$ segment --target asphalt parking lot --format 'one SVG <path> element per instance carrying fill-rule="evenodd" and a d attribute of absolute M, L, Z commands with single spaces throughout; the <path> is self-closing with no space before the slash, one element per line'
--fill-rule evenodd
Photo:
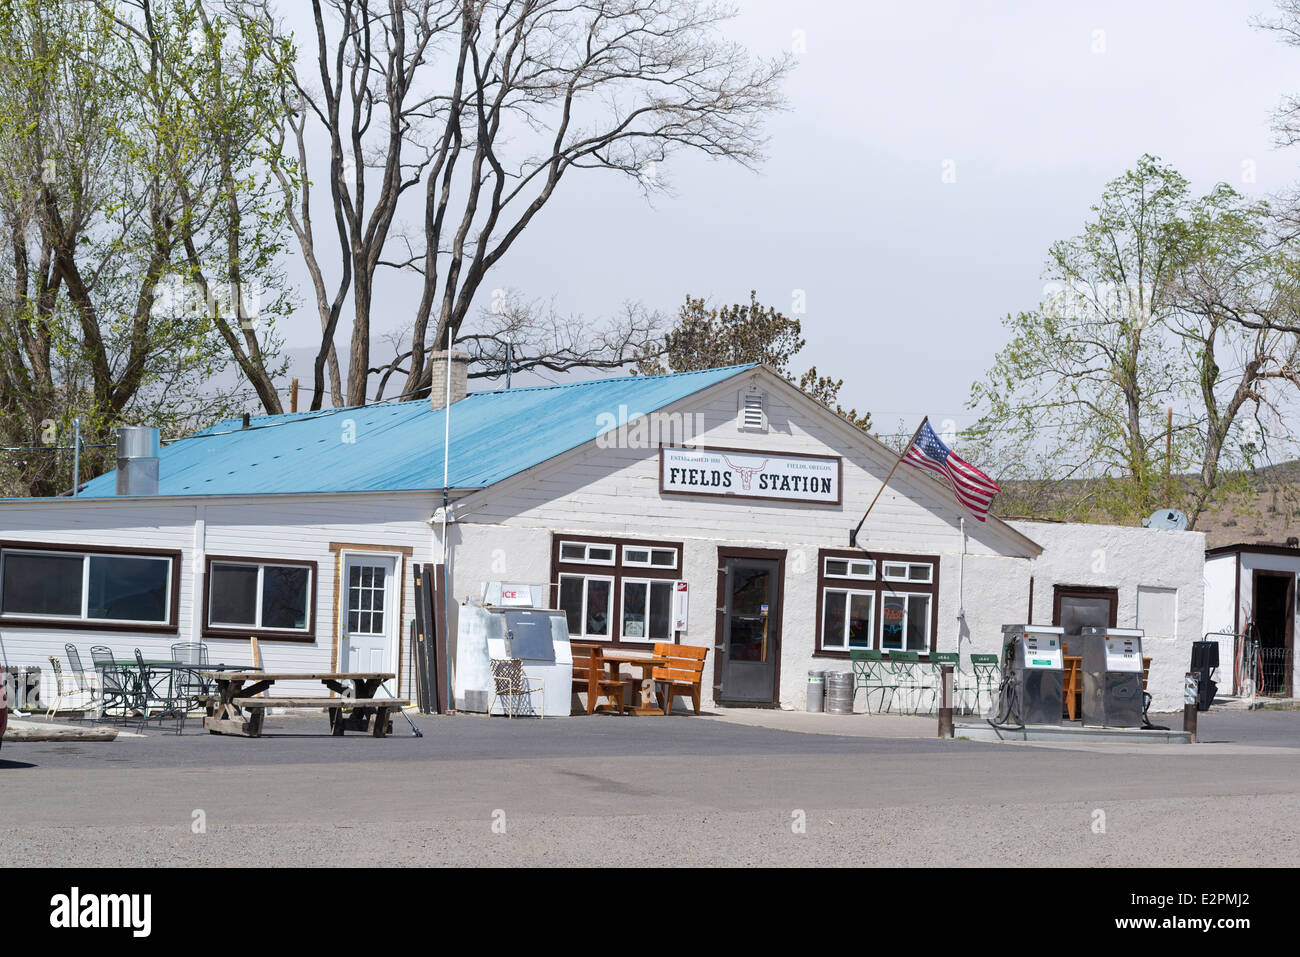
<path fill-rule="evenodd" d="M 873 737 L 869 716 L 844 717 L 852 734 L 805 732 L 706 717 L 635 718 L 601 717 L 547 721 L 415 716 L 425 736 L 416 739 L 399 716 L 391 738 L 327 737 L 322 716 L 271 716 L 265 738 L 255 740 L 208 735 L 193 721 L 182 736 L 157 731 L 108 743 L 7 743 L 0 753 L 0 860 L 9 865 L 194 865 L 217 864 L 324 865 L 357 863 L 526 866 L 532 864 L 988 864 L 1209 866 L 1258 863 L 1258 824 L 1269 821 L 1271 863 L 1300 862 L 1300 711 L 1202 714 L 1199 745 L 1085 750 L 934 739 L 920 723 L 915 736 Z"/>

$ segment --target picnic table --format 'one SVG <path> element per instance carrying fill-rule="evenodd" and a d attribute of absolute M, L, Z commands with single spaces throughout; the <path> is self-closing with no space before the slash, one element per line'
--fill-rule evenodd
<path fill-rule="evenodd" d="M 621 664 L 627 664 L 641 671 L 640 693 L 641 697 L 640 704 L 632 707 L 631 712 L 637 714 L 665 714 L 664 708 L 657 702 L 654 688 L 653 669 L 669 665 L 669 659 L 651 652 L 612 650 L 604 650 L 602 656 L 609 668 L 611 677 L 616 678 Z"/>
<path fill-rule="evenodd" d="M 261 671 L 231 671 L 209 670 L 202 674 L 216 685 L 217 695 L 209 704 L 204 726 L 212 733 L 257 737 L 261 735 L 264 713 L 268 707 L 317 708 L 328 711 L 333 736 L 342 736 L 345 731 L 370 731 L 374 737 L 383 737 L 392 730 L 392 712 L 409 704 L 403 699 L 373 697 L 381 684 L 395 677 L 393 673 L 273 673 Z M 317 681 L 337 696 L 275 697 L 264 695 L 278 681 Z M 342 714 L 345 708 L 351 712 L 347 717 Z"/>

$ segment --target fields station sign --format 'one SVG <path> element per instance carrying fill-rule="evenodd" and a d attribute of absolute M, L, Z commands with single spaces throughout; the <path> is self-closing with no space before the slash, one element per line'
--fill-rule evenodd
<path fill-rule="evenodd" d="M 841 459 L 836 456 L 820 456 L 785 453 L 767 453 L 716 448 L 696 448 L 660 447 L 660 491 L 666 493 L 728 496 L 826 504 L 841 504 Z"/>

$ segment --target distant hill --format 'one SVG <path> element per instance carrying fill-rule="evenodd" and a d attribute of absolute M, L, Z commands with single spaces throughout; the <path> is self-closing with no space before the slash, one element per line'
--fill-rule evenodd
<path fill-rule="evenodd" d="M 1216 507 L 1202 513 L 1195 529 L 1206 534 L 1208 547 L 1245 542 L 1285 542 L 1288 537 L 1300 535 L 1300 461 L 1290 461 L 1261 468 L 1246 476 L 1246 491 L 1230 493 Z M 1004 518 L 1039 518 L 1092 523 L 1139 525 L 1144 516 L 1115 514 L 1095 502 L 1104 496 L 1094 480 L 1071 480 L 1050 485 L 1026 481 L 1006 481 L 995 503 L 994 512 Z M 1179 482 L 1175 476 L 1175 500 Z"/>

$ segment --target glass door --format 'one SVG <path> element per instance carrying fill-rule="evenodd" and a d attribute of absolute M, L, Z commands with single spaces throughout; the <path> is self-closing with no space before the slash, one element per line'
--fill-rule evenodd
<path fill-rule="evenodd" d="M 722 669 L 720 696 L 725 701 L 772 703 L 776 702 L 776 675 L 780 649 L 778 591 L 780 564 L 778 560 L 727 557 L 723 576 L 724 608 L 719 650 Z"/>

